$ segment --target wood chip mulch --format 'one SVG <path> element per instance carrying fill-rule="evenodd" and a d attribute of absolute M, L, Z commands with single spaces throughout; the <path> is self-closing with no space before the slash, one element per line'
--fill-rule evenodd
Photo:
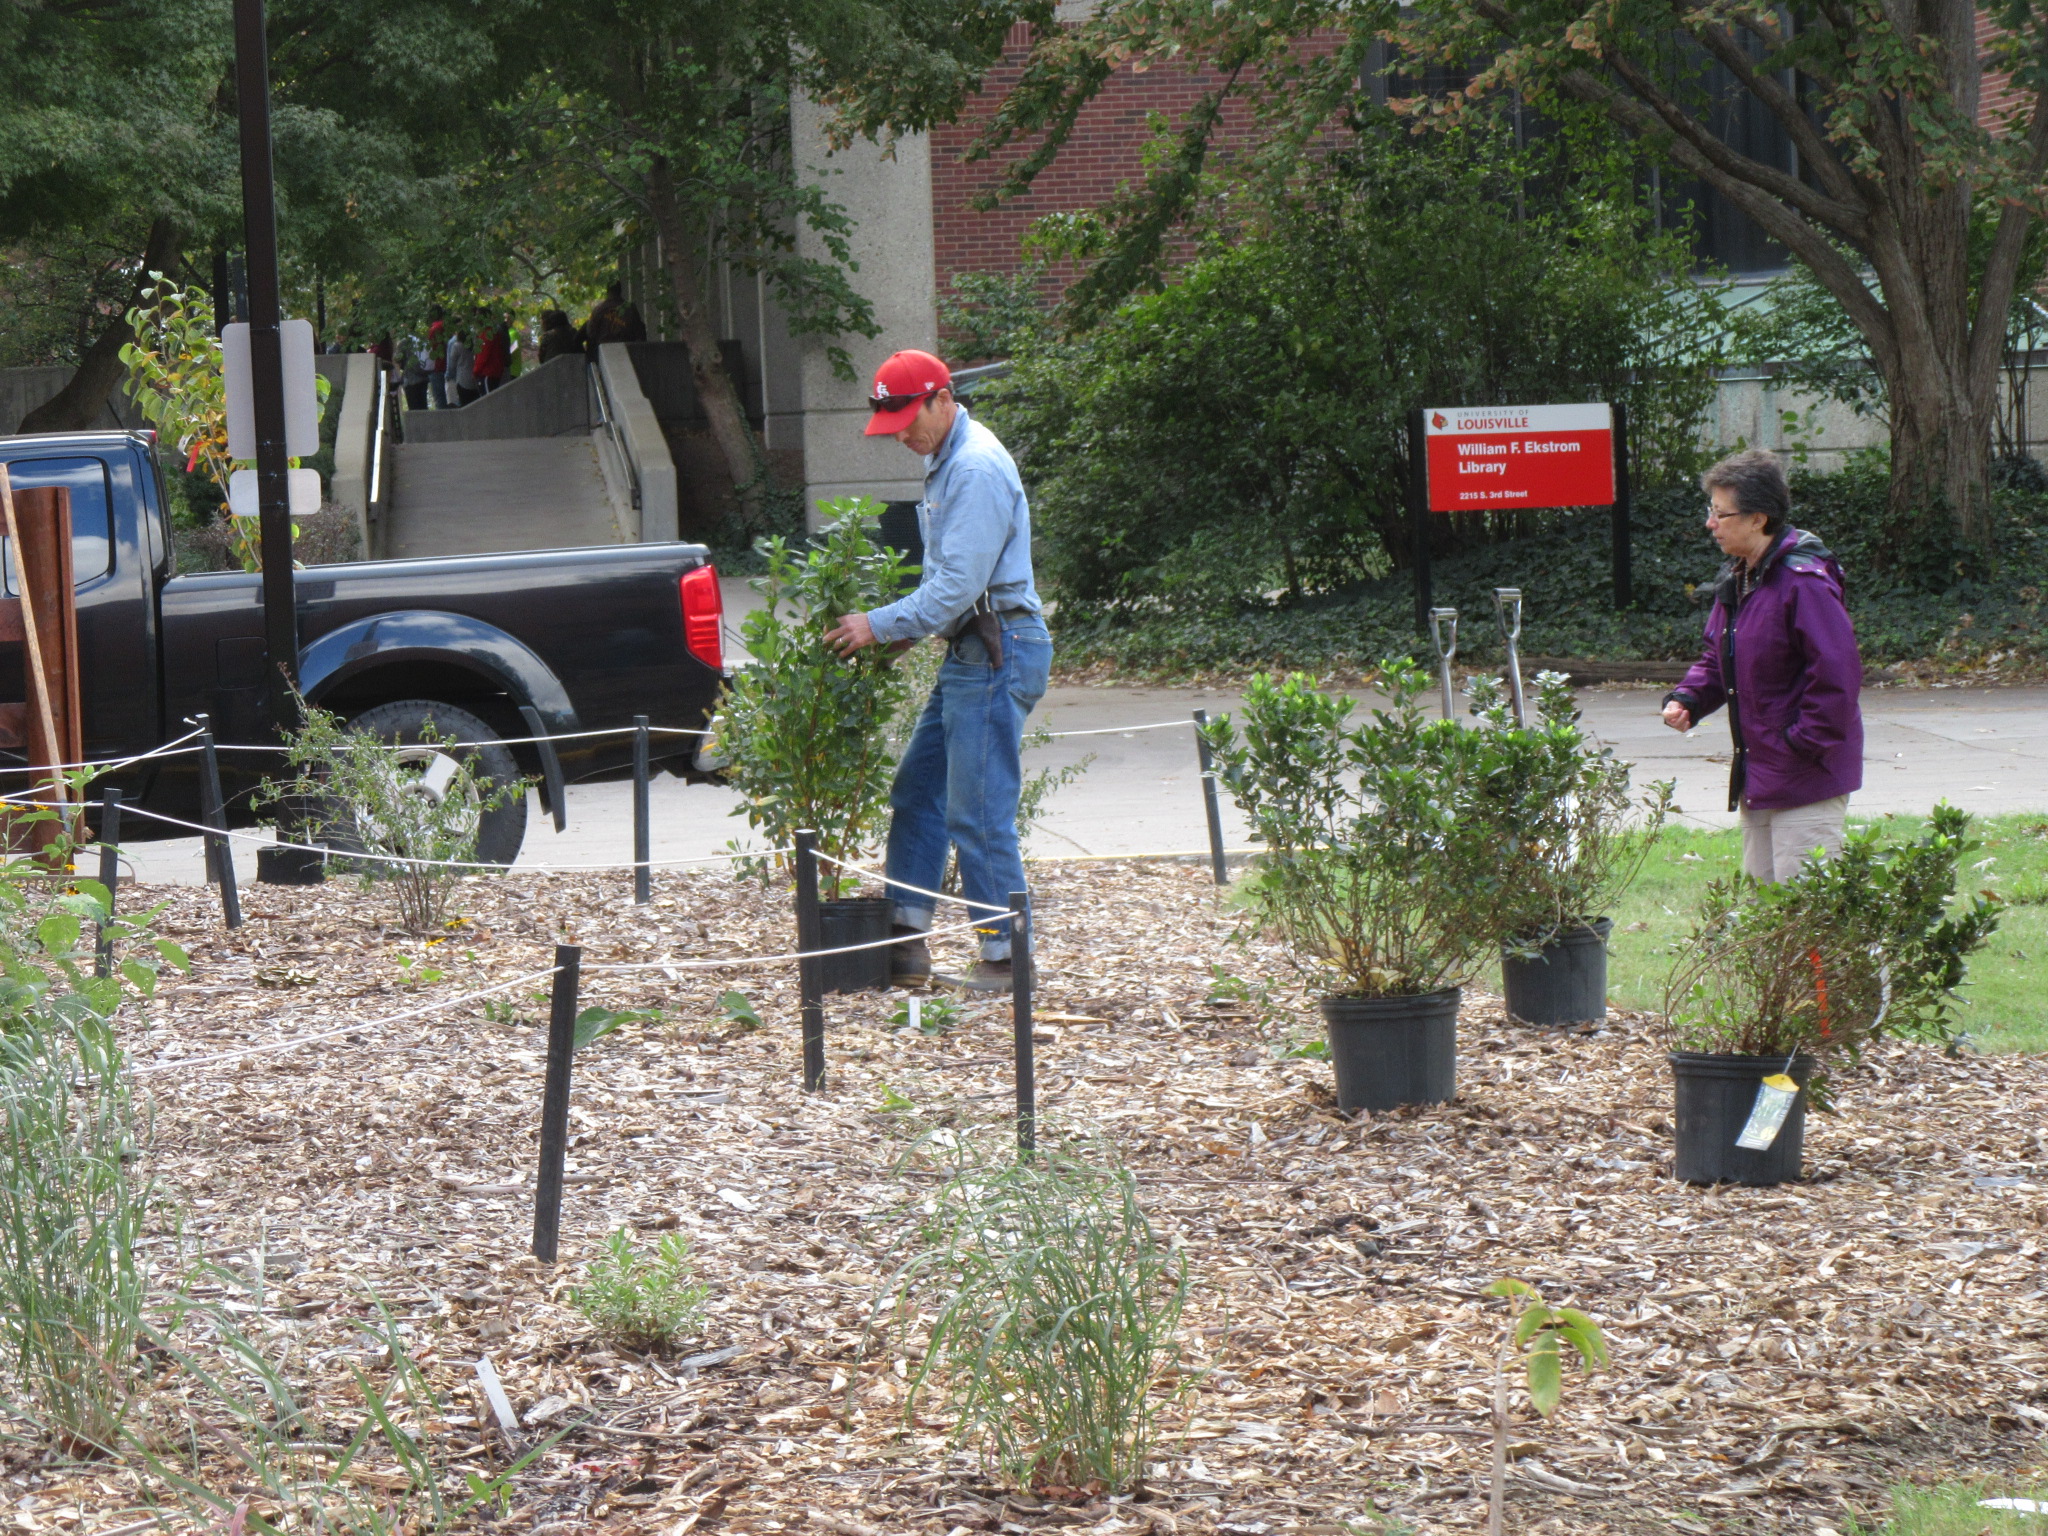
<path fill-rule="evenodd" d="M 192 946 L 191 976 L 128 1012 L 132 1062 L 154 1100 L 156 1173 L 184 1214 L 183 1245 L 270 1278 L 252 1323 L 346 1431 L 362 1413 L 350 1370 L 377 1370 L 358 1327 L 378 1299 L 399 1318 L 451 1411 L 421 1430 L 453 1468 L 506 1462 L 474 1369 L 488 1356 L 518 1413 L 561 1440 L 518 1478 L 502 1532 L 921 1532 L 1340 1533 L 1390 1515 L 1423 1532 L 1483 1526 L 1491 1372 L 1505 1313 L 1482 1287 L 1511 1274 L 1595 1315 L 1612 1343 L 1611 1370 L 1567 1373 L 1564 1408 L 1548 1423 L 1517 1407 L 1509 1527 L 1552 1532 L 1824 1531 L 1883 1512 L 1891 1485 L 1965 1475 L 2048 1480 L 2047 1062 L 1890 1047 L 1840 1087 L 1841 1114 L 1809 1120 L 1806 1182 L 1774 1189 L 1692 1189 L 1670 1180 L 1669 1076 L 1653 1020 L 1621 1014 L 1603 1028 L 1549 1033 L 1506 1024 L 1496 998 L 1467 994 L 1457 1103 L 1352 1122 L 1335 1113 L 1326 1064 L 1276 1053 L 1319 1027 L 1271 943 L 1230 944 L 1236 920 L 1199 868 L 1132 862 L 1037 866 L 1041 1103 L 1049 1125 L 1095 1130 L 1121 1149 L 1161 1230 L 1186 1250 L 1194 1284 L 1183 1337 L 1199 1381 L 1169 1418 L 1139 1496 L 1047 1499 L 995 1485 L 929 1415 L 906 1422 L 897 1360 L 861 1361 L 861 1331 L 904 1213 L 931 1185 L 896 1171 L 918 1126 L 1006 1113 L 1011 1093 L 1008 999 L 968 1001 L 962 1022 L 937 1037 L 890 1028 L 901 993 L 831 998 L 828 1092 L 800 1091 L 795 970 L 603 972 L 602 964 L 770 953 L 794 947 L 787 892 L 711 872 L 660 876 L 655 906 L 637 910 L 621 877 L 509 877 L 463 883 L 460 926 L 432 944 L 388 930 L 389 900 L 351 884 L 245 890 L 246 927 L 227 934 L 208 891 L 123 889 L 123 906 L 167 900 L 161 931 Z M 558 939 L 585 945 L 585 1002 L 660 1009 L 578 1055 L 561 1264 L 529 1258 L 546 1013 L 542 986 L 389 1025 L 385 1017 L 548 965 Z M 619 1226 L 687 1233 L 712 1294 L 703 1338 L 664 1358 L 604 1348 L 562 1294 Z M 143 1500 L 122 1470 L 55 1464 L 17 1449 L 8 1464 L 12 1528 L 96 1536 L 132 1525 Z M 1278 984 L 1271 1007 L 1212 1001 L 1213 966 Z M 200 1058 L 356 1023 L 359 1030 L 311 1047 L 208 1064 Z M 767 1027 L 736 1029 L 716 1001 L 728 987 L 745 992 Z"/>

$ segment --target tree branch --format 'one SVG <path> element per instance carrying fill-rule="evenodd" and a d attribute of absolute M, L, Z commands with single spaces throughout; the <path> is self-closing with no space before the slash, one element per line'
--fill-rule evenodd
<path fill-rule="evenodd" d="M 1692 34 L 1748 91 L 1762 101 L 1783 126 L 1805 162 L 1812 164 L 1835 197 L 1845 202 L 1858 199 L 1862 192 L 1833 149 L 1801 107 L 1795 95 L 1771 75 L 1758 71 L 1745 52 L 1724 29 L 1711 29 Z M 1682 0 L 1672 8 L 1682 19 L 1686 10 Z"/>
<path fill-rule="evenodd" d="M 1602 48 L 1602 59 L 1657 118 L 1726 176 L 1745 183 L 1856 240 L 1866 237 L 1868 217 L 1863 209 L 1806 185 L 1793 175 L 1735 151 L 1706 129 L 1670 96 L 1632 59 L 1613 48 Z"/>
<path fill-rule="evenodd" d="M 1987 257 L 1980 288 L 1977 313 L 1972 322 L 1968 358 L 1968 376 L 1973 379 L 1996 367 L 1996 357 L 2005 344 L 2009 308 L 2023 254 L 2026 234 L 2034 213 L 2018 201 L 2008 201 L 2003 208 Z M 2027 137 L 2028 151 L 2026 183 L 2038 186 L 2048 168 L 2048 92 L 2038 93 Z"/>

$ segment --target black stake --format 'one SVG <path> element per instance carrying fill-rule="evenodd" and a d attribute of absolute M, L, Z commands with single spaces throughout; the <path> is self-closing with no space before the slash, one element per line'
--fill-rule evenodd
<path fill-rule="evenodd" d="M 540 1135 L 540 1165 L 537 1174 L 533 1256 L 551 1264 L 557 1257 L 567 1139 L 571 1077 L 579 996 L 581 947 L 576 945 L 556 946 L 548 1050 Z"/>
<path fill-rule="evenodd" d="M 226 927 L 233 929 L 241 927 L 242 919 L 231 845 L 226 833 L 226 817 L 216 749 L 208 715 L 200 714 L 191 718 L 200 729 L 202 819 L 211 830 L 204 835 L 209 877 L 219 884 Z"/>
<path fill-rule="evenodd" d="M 1633 604 L 1631 525 L 1632 504 L 1627 406 L 1623 404 L 1613 405 L 1615 500 L 1612 512 L 1614 601 L 1616 609 L 1626 609 Z"/>
<path fill-rule="evenodd" d="M 635 715 L 633 800 L 635 879 L 635 903 L 645 906 L 651 902 L 651 846 L 649 760 L 649 720 L 645 714 Z"/>
<path fill-rule="evenodd" d="M 1415 592 L 1415 620 L 1418 631 L 1427 634 L 1430 627 L 1428 613 L 1433 604 L 1430 550 L 1431 532 L 1428 487 L 1427 440 L 1423 409 L 1417 408 L 1409 413 L 1407 438 L 1409 455 L 1408 493 Z"/>
<path fill-rule="evenodd" d="M 1010 894 L 1010 909 L 1017 1139 L 1020 1152 L 1028 1155 L 1035 1147 L 1035 1058 L 1033 1036 L 1033 941 L 1030 922 L 1028 893 L 1019 891 Z"/>
<path fill-rule="evenodd" d="M 819 1091 L 824 1087 L 825 1069 L 822 961 L 814 957 L 822 942 L 816 831 L 800 829 L 795 836 L 796 912 L 799 953 L 807 957 L 799 960 L 804 1087 L 808 1091 Z"/>
<path fill-rule="evenodd" d="M 122 792 L 116 788 L 108 788 L 102 792 L 103 809 L 98 838 L 100 856 L 99 879 L 107 893 L 109 922 L 99 925 L 97 940 L 96 975 L 103 978 L 111 975 L 113 959 L 112 917 L 116 910 L 116 894 L 118 875 L 118 842 L 120 834 Z"/>
<path fill-rule="evenodd" d="M 1193 712 L 1206 813 L 1214 880 L 1218 886 L 1229 884 L 1217 786 L 1212 750 L 1205 731 L 1208 719 L 1206 710 L 1196 708 Z"/>

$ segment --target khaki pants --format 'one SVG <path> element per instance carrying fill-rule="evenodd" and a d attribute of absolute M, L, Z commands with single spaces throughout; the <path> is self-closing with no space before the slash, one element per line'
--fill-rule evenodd
<path fill-rule="evenodd" d="M 1742 809 L 1743 871 L 1763 882 L 1780 883 L 1794 879 L 1807 855 L 1818 847 L 1831 856 L 1840 850 L 1845 837 L 1845 818 L 1849 797 L 1844 795 L 1797 807 L 1777 809 Z"/>

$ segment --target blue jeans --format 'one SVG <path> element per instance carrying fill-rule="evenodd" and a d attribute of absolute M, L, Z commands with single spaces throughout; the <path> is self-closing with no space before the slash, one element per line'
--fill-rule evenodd
<path fill-rule="evenodd" d="M 891 879 L 937 891 L 945 871 L 949 843 L 957 851 L 963 896 L 1007 911 L 1011 893 L 1026 889 L 1016 826 L 1021 777 L 1021 745 L 1026 717 L 1047 690 L 1052 645 L 1042 617 L 1022 612 L 1003 619 L 1004 663 L 994 667 L 981 640 L 970 632 L 951 641 L 935 687 L 911 734 L 893 782 L 886 868 Z M 980 957 L 997 961 L 1010 956 L 1009 918 L 969 907 L 966 915 L 982 921 Z M 891 885 L 896 923 L 922 930 L 932 927 L 934 898 Z"/>

